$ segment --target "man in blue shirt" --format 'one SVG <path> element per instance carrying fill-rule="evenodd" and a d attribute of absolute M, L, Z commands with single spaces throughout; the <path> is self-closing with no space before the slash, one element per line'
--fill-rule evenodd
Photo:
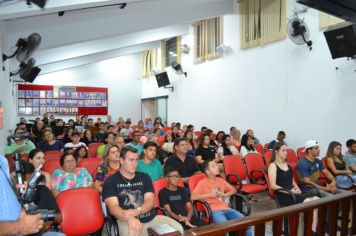
<path fill-rule="evenodd" d="M 335 178 L 333 176 L 328 170 L 323 167 L 322 161 L 317 158 L 320 153 L 319 145 L 317 141 L 310 140 L 305 143 L 304 148 L 307 155 L 301 160 L 299 162 L 297 166 L 297 172 L 298 176 L 301 180 L 302 185 L 301 183 L 300 187 L 303 193 L 308 191 L 306 184 L 311 185 L 318 189 L 319 189 L 321 197 L 333 196 L 331 195 L 340 192 L 338 189 L 337 191 Z M 325 186 L 318 185 L 318 179 L 320 175 L 320 172 L 323 172 L 328 180 L 332 182 L 329 185 Z"/>
<path fill-rule="evenodd" d="M 22 209 L 21 205 L 17 199 L 15 192 L 16 191 L 12 185 L 10 178 L 9 172 L 9 168 L 7 160 L 3 155 L 0 155 L 0 218 L 0 235 L 26 235 L 36 233 L 40 231 L 43 227 L 44 222 L 41 218 L 41 214 L 31 215 L 27 215 Z M 0 100 L 0 129 L 4 128 L 3 127 L 3 116 L 4 110 Z M 57 233 L 48 233 L 45 235 L 64 235 Z"/>
<path fill-rule="evenodd" d="M 137 150 L 137 154 L 140 156 L 143 150 L 143 146 L 140 143 L 140 137 L 141 137 L 139 133 L 139 131 L 133 131 L 132 136 L 132 142 L 131 142 L 125 145 L 128 146 L 135 148 Z"/>
<path fill-rule="evenodd" d="M 352 139 L 349 139 L 346 143 L 348 150 L 349 151 L 345 152 L 344 159 L 350 169 L 354 172 L 356 172 L 356 140 Z"/>

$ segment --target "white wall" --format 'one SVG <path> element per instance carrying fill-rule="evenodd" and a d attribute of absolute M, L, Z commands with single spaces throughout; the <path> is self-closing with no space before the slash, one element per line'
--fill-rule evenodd
<path fill-rule="evenodd" d="M 8 68 L 9 60 L 4 63 L 0 59 L 0 101 L 2 102 L 2 106 L 5 108 L 5 112 L 3 115 L 3 121 L 4 127 L 0 131 L 0 154 L 4 153 L 6 138 L 8 134 L 9 129 L 14 127 L 16 123 L 13 114 L 15 114 L 15 100 L 13 83 L 10 82 L 9 77 L 9 72 Z M 0 55 L 2 55 L 3 49 L 3 44 L 4 26 L 3 21 L 0 21 Z"/>
<path fill-rule="evenodd" d="M 355 90 L 356 84 L 356 64 L 345 59 L 332 60 L 323 33 L 318 30 L 318 11 L 309 9 L 305 16 L 305 20 L 311 31 L 311 38 L 314 44 L 312 52 L 305 46 L 296 45 L 287 39 L 260 47 L 243 51 L 239 49 L 239 26 L 237 14 L 224 16 L 224 37 L 225 43 L 232 48 L 233 52 L 219 59 L 197 65 L 193 65 L 193 53 L 182 57 L 182 66 L 188 73 L 188 77 L 180 77 L 169 71 L 170 80 L 174 87 L 174 93 L 158 88 L 154 78 L 142 82 L 142 98 L 169 94 L 169 108 L 168 123 L 175 121 L 195 124 L 197 129 L 204 125 L 211 127 L 214 131 L 223 130 L 227 131 L 230 126 L 236 126 L 243 132 L 250 128 L 254 129 L 257 137 L 264 143 L 271 141 L 279 130 L 285 130 L 287 134 L 287 141 L 291 147 L 298 147 L 303 145 L 306 140 L 311 139 L 318 140 L 321 144 L 323 156 L 330 141 L 337 140 L 343 143 L 349 138 L 355 138 L 356 98 Z M 192 28 L 190 34 L 183 38 L 183 43 L 193 46 Z M 293 1 L 289 1 L 289 10 L 294 7 Z M 343 72 L 334 70 L 336 66 L 341 67 Z M 290 10 L 287 15 L 292 15 Z"/>
<path fill-rule="evenodd" d="M 141 85 L 139 79 L 141 72 L 141 54 L 133 54 L 99 62 L 77 67 L 40 76 L 35 79 L 34 84 L 49 85 L 66 85 L 83 86 L 104 87 L 108 87 L 109 98 L 109 114 L 111 114 L 114 121 L 116 121 L 119 116 L 130 117 L 136 122 L 140 117 L 141 102 L 140 98 L 141 92 Z M 63 118 L 67 119 L 70 117 L 65 117 Z"/>

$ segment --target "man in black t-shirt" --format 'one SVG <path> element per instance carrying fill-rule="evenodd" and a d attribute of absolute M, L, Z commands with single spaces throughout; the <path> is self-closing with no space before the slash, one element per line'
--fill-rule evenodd
<path fill-rule="evenodd" d="M 120 235 L 147 235 L 147 229 L 155 225 L 169 224 L 174 228 L 182 232 L 183 230 L 182 226 L 172 219 L 166 216 L 156 215 L 154 208 L 154 198 L 155 200 L 153 185 L 151 179 L 146 173 L 136 172 L 138 159 L 139 159 L 136 149 L 129 147 L 125 147 L 121 150 L 120 157 L 120 168 L 118 172 L 108 178 L 104 183 L 102 195 L 109 210 L 112 215 L 117 218 L 119 226 L 119 231 Z"/>
<path fill-rule="evenodd" d="M 193 208 L 190 200 L 187 194 L 185 188 L 178 186 L 180 180 L 180 176 L 177 168 L 172 166 L 167 166 L 165 169 L 165 178 L 168 184 L 168 187 L 162 189 L 159 193 L 159 197 L 160 205 L 168 212 L 169 216 L 181 223 L 185 230 L 187 229 L 194 228 L 200 226 L 209 225 L 205 221 L 193 216 Z"/>
<path fill-rule="evenodd" d="M 166 162 L 164 166 L 173 166 L 177 168 L 178 168 L 179 173 L 182 178 L 180 179 L 186 184 L 188 184 L 189 177 L 200 171 L 198 166 L 193 156 L 190 156 L 186 154 L 188 149 L 187 147 L 187 143 L 185 139 L 180 137 L 181 138 L 177 138 L 174 142 L 174 148 L 175 154 L 169 157 Z"/>

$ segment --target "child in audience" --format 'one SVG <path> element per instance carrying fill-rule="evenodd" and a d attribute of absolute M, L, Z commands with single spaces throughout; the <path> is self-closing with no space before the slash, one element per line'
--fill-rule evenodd
<path fill-rule="evenodd" d="M 162 189 L 159 193 L 159 197 L 160 205 L 165 208 L 168 213 L 170 217 L 178 221 L 183 227 L 186 230 L 190 228 L 193 228 L 207 225 L 207 223 L 197 217 L 193 216 L 193 208 L 190 200 L 184 188 L 185 187 L 178 186 L 179 182 L 181 181 L 179 173 L 177 168 L 173 166 L 167 166 L 164 171 L 165 178 L 168 184 L 167 187 Z"/>
<path fill-rule="evenodd" d="M 214 160 L 206 160 L 203 164 L 203 168 L 207 178 L 202 179 L 195 188 L 192 193 L 191 200 L 204 200 L 211 206 L 213 220 L 215 223 L 219 223 L 234 219 L 239 219 L 243 217 L 241 213 L 236 210 L 230 208 L 225 200 L 225 198 L 229 197 L 236 194 L 237 190 L 223 179 L 217 176 L 219 175 L 219 168 L 217 164 Z M 252 232 L 249 227 L 246 231 L 246 236 L 252 236 Z"/>

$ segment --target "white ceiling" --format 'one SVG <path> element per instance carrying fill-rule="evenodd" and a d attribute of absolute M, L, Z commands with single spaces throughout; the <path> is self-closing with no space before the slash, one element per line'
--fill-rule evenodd
<path fill-rule="evenodd" d="M 73 10 L 90 7 L 123 3 L 123 1 L 91 0 L 48 0 L 44 11 L 34 5 L 29 8 L 24 1 L 14 1 L 0 6 L 0 20 L 3 20 L 4 29 L 2 35 L 5 35 L 4 44 L 4 51 L 9 54 L 13 50 L 18 38 L 23 38 L 37 31 L 42 37 L 41 46 L 34 56 L 43 73 L 48 73 L 59 68 L 64 69 L 114 57 L 150 47 L 159 40 L 188 33 L 190 21 L 237 12 L 234 0 L 126 0 L 127 5 L 123 10 L 116 7 L 107 7 L 88 10 L 73 11 L 66 13 L 60 18 L 57 13 L 61 11 Z M 11 68 L 17 68 L 18 64 L 15 60 L 12 60 Z"/>

